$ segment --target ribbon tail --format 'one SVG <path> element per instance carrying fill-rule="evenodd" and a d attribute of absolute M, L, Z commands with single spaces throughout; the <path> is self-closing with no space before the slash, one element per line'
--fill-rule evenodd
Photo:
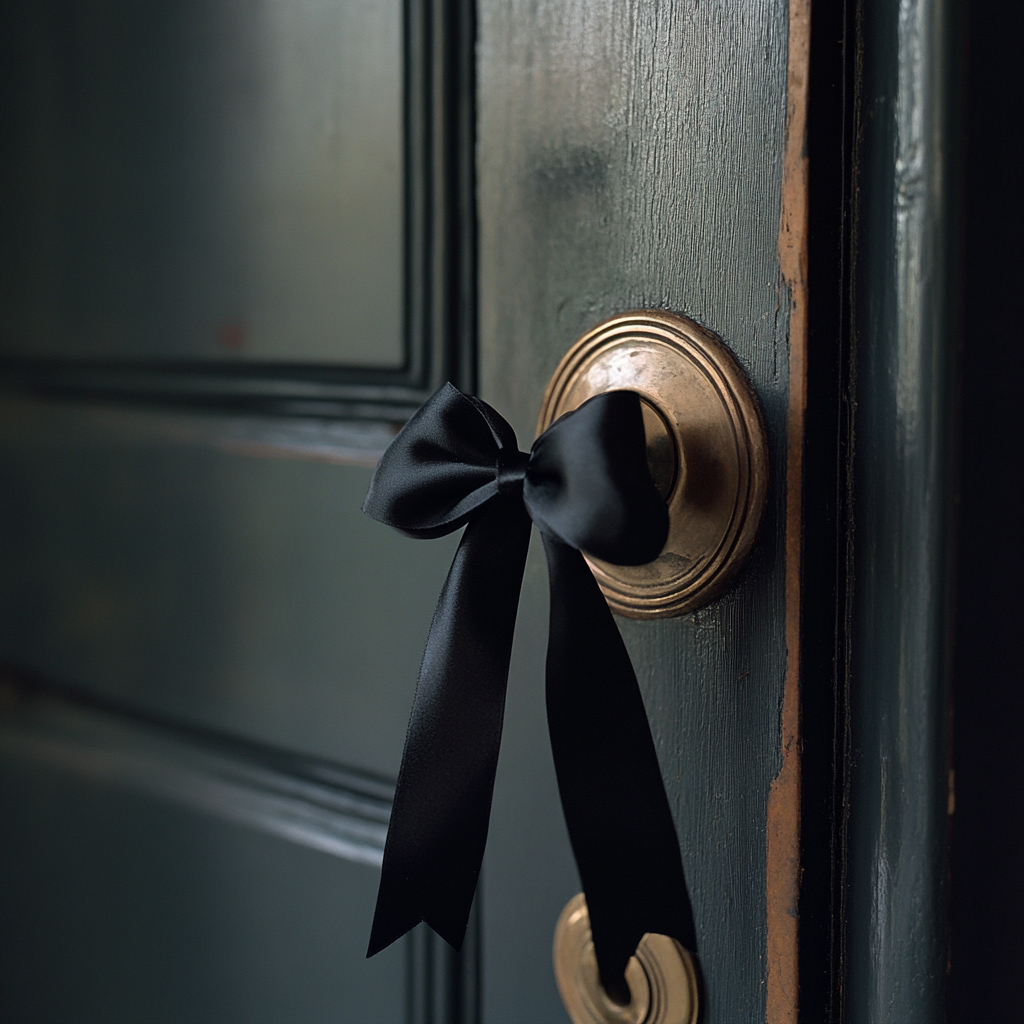
<path fill-rule="evenodd" d="M 631 662 L 608 605 L 581 553 L 545 533 L 543 537 L 549 568 L 551 600 L 546 692 L 549 730 L 563 810 L 587 902 L 600 977 L 606 991 L 621 990 L 625 968 L 645 932 L 669 935 L 694 951 L 695 933 L 679 846 L 646 713 Z"/>
<path fill-rule="evenodd" d="M 374 955 L 424 920 L 456 950 L 462 947 L 485 847 L 501 733 L 512 641 L 532 522 L 520 502 L 498 499 L 467 524 L 435 611 L 422 662 L 386 840 L 379 891 L 367 956 Z"/>

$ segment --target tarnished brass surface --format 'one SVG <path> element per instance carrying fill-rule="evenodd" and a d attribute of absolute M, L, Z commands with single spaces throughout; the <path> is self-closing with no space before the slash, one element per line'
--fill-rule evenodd
<path fill-rule="evenodd" d="M 676 941 L 666 936 L 648 933 L 643 938 L 634 957 L 630 959 L 626 972 L 631 998 L 627 1005 L 621 1005 L 609 998 L 599 983 L 585 896 L 581 893 L 571 899 L 562 912 L 556 925 L 553 953 L 556 981 L 565 1007 L 573 1024 L 695 1024 L 698 1013 L 698 994 L 696 974 L 690 953 Z"/>
<path fill-rule="evenodd" d="M 660 311 L 637 311 L 609 318 L 582 337 L 563 358 L 547 387 L 539 419 L 538 432 L 594 395 L 611 390 L 633 390 L 643 398 L 649 461 L 655 481 L 670 507 L 670 533 L 661 555 L 651 564 L 635 567 L 614 566 L 587 556 L 592 569 L 614 612 L 637 618 L 672 617 L 694 610 L 718 596 L 741 566 L 753 545 L 762 514 L 768 487 L 767 444 L 757 399 L 736 359 L 716 337 L 684 317 Z"/>

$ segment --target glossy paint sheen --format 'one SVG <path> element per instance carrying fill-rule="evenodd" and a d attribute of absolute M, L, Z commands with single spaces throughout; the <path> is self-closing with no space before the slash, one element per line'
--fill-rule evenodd
<path fill-rule="evenodd" d="M 856 411 L 854 445 L 854 568 L 852 632 L 849 947 L 846 1012 L 850 1021 L 909 1024 L 941 1019 L 947 962 L 945 925 L 949 744 L 948 665 L 951 512 L 953 308 L 949 262 L 952 258 L 950 196 L 949 5 L 942 0 L 878 1 L 865 5 L 864 37 L 873 54 L 864 85 L 860 126 L 864 138 L 858 185 L 862 214 L 856 259 Z"/>
<path fill-rule="evenodd" d="M 510 418 L 522 438 L 530 437 L 546 382 L 569 345 L 604 317 L 634 308 L 659 307 L 682 312 L 719 334 L 735 353 L 757 388 L 766 419 L 773 468 L 784 465 L 788 370 L 788 306 L 777 257 L 785 118 L 787 4 L 485 3 L 480 7 L 480 394 Z M 761 536 L 748 568 L 727 596 L 690 616 L 659 622 L 619 621 L 645 694 L 677 823 L 695 912 L 706 1024 L 765 1019 L 765 847 L 767 794 L 780 765 L 780 712 L 785 667 L 781 510 L 784 496 L 776 476 Z M 488 1021 L 563 1020 L 550 975 L 550 944 L 557 913 L 579 887 L 561 828 L 544 732 L 541 689 L 546 600 L 543 568 L 535 560 L 527 569 L 488 857 L 485 997 Z"/>

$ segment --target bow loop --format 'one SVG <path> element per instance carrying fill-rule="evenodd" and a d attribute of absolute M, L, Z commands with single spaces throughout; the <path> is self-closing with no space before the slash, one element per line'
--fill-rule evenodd
<path fill-rule="evenodd" d="M 641 565 L 659 556 L 668 535 L 668 510 L 653 482 L 646 462 L 646 442 L 639 396 L 630 391 L 615 391 L 598 395 L 554 423 L 535 441 L 524 488 L 524 500 L 532 519 L 545 532 L 600 559 L 619 565 Z"/>
<path fill-rule="evenodd" d="M 464 525 L 472 513 L 498 494 L 495 463 L 511 437 L 511 447 L 516 450 L 513 429 L 491 409 L 489 417 L 480 404 L 448 384 L 444 385 L 415 413 L 385 451 L 374 474 L 361 510 L 372 518 L 414 537 L 428 539 L 450 533 Z"/>

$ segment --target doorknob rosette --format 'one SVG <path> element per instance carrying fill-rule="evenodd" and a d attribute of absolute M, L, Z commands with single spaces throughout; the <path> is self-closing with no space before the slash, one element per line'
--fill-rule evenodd
<path fill-rule="evenodd" d="M 655 309 L 620 314 L 599 324 L 578 340 L 563 358 L 545 391 L 537 433 L 596 394 L 616 390 L 632 390 L 641 396 L 651 473 L 669 508 L 670 526 L 667 542 L 657 560 L 642 566 L 616 566 L 587 555 L 588 563 L 614 612 L 639 619 L 679 616 L 707 604 L 722 593 L 749 555 L 761 520 L 768 489 L 767 441 L 757 398 L 736 358 L 718 338 L 688 318 Z"/>
<path fill-rule="evenodd" d="M 643 938 L 624 972 L 631 999 L 625 1004 L 616 1002 L 601 987 L 591 934 L 589 916 L 584 894 L 580 893 L 571 899 L 562 912 L 556 925 L 553 953 L 556 980 L 563 1003 L 573 1024 L 695 1024 L 698 1016 L 698 989 L 696 973 L 691 955 L 678 941 L 667 936 L 648 933 Z"/>

